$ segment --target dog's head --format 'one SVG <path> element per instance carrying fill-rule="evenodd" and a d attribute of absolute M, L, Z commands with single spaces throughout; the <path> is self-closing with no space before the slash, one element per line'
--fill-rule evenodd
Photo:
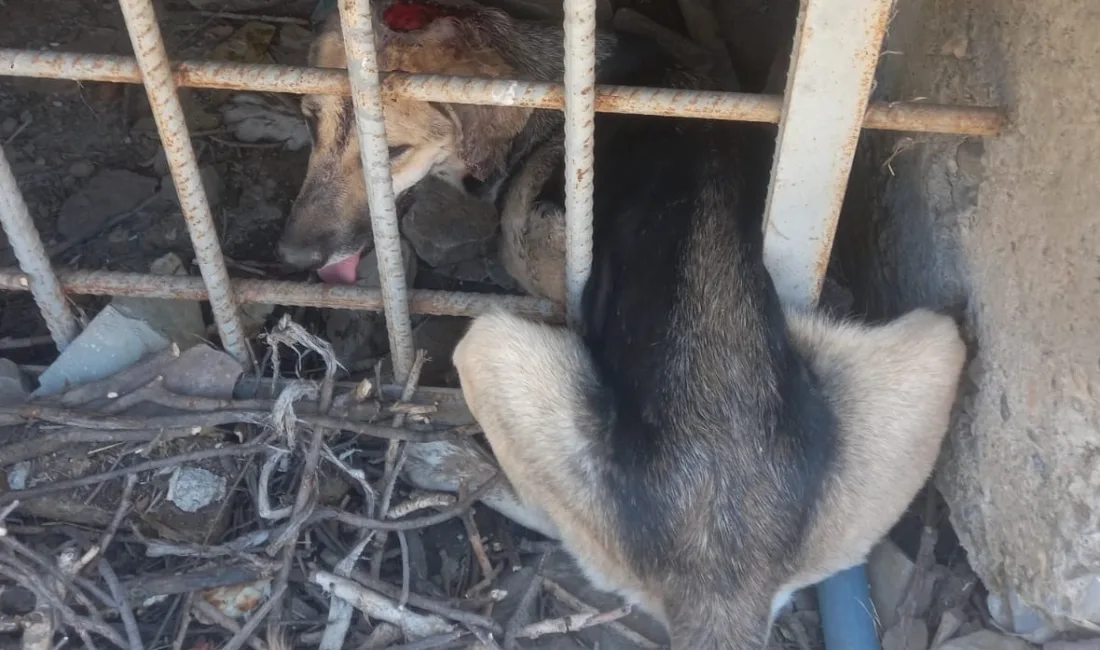
<path fill-rule="evenodd" d="M 325 281 L 353 283 L 359 253 L 370 243 L 369 209 L 352 102 L 349 97 L 308 95 L 302 99 L 302 112 L 309 126 L 313 144 L 306 177 L 279 244 L 279 254 L 284 262 L 302 268 L 317 268 Z M 502 165 L 511 141 L 525 125 L 531 110 L 519 108 L 418 102 L 386 96 L 383 105 L 394 191 L 398 196 L 431 173 L 457 184 L 467 174 L 483 180 Z M 470 6 L 401 1 L 374 13 L 380 71 L 498 78 L 514 74 L 492 43 L 506 33 L 510 19 L 501 12 Z M 329 18 L 310 50 L 311 66 L 342 69 L 348 68 L 339 16 Z"/>

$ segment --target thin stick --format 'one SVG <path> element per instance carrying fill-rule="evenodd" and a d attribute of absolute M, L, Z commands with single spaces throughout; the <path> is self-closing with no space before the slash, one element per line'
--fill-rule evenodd
<path fill-rule="evenodd" d="M 173 343 L 163 350 L 149 355 L 128 368 L 103 379 L 87 383 L 63 393 L 57 400 L 62 406 L 69 407 L 81 406 L 93 401 L 111 399 L 137 389 L 159 374 L 169 364 L 179 358 L 180 352 L 179 346 Z"/>
<path fill-rule="evenodd" d="M 408 544 L 405 531 L 396 531 L 401 551 L 402 569 L 402 574 L 401 591 L 398 600 L 398 607 L 403 609 L 408 602 L 410 594 L 410 566 Z"/>
<path fill-rule="evenodd" d="M 542 568 L 548 555 L 540 555 L 535 565 L 532 577 L 516 606 L 515 612 L 507 623 L 505 631 L 504 647 L 508 650 L 513 650 L 517 647 L 518 634 L 531 618 L 531 612 L 540 590 Z"/>
<path fill-rule="evenodd" d="M 460 609 L 453 608 L 440 601 L 414 593 L 408 593 L 408 604 L 462 624 L 485 628 L 496 634 L 503 634 L 503 628 L 493 619 Z M 353 570 L 348 577 L 367 588 L 377 592 L 392 599 L 400 599 L 400 589 L 384 581 L 375 579 L 363 571 Z M 326 557 L 328 552 L 321 556 Z"/>
<path fill-rule="evenodd" d="M 152 441 L 157 439 L 168 440 L 196 435 L 201 429 L 197 427 L 166 430 L 99 430 L 83 428 L 67 428 L 49 431 L 38 431 L 33 437 L 0 447 L 0 468 L 18 463 L 51 454 L 75 444 L 95 443 L 144 442 Z"/>
<path fill-rule="evenodd" d="M 344 511 L 329 509 L 319 510 L 313 514 L 317 520 L 332 519 L 353 527 L 390 531 L 402 530 L 407 531 L 426 527 L 438 524 L 458 516 L 486 493 L 500 480 L 501 474 L 498 470 L 492 477 L 476 489 L 464 500 L 457 503 L 453 506 L 434 515 L 409 520 L 397 521 L 382 521 L 365 517 Z"/>
<path fill-rule="evenodd" d="M 129 650 L 144 650 L 144 645 L 141 639 L 140 632 L 130 603 L 114 571 L 106 561 L 101 558 L 98 563 L 99 572 L 116 602 L 116 607 L 121 617 L 129 646 Z M 101 544 L 101 549 L 106 549 L 106 544 Z"/>
<path fill-rule="evenodd" d="M 279 23 L 300 25 L 308 27 L 310 23 L 308 19 L 303 19 L 292 17 L 258 14 L 208 11 L 201 10 L 196 12 L 199 16 L 210 18 L 239 21 L 256 21 L 268 23 Z"/>
<path fill-rule="evenodd" d="M 338 597 L 350 603 L 370 618 L 384 621 L 399 626 L 407 635 L 421 637 L 453 631 L 454 625 L 437 616 L 420 614 L 398 607 L 395 601 L 368 589 L 349 579 L 340 577 L 328 572 L 314 571 L 309 575 L 309 581 L 321 587 L 325 592 Z"/>
<path fill-rule="evenodd" d="M 126 477 L 119 503 L 111 522 L 101 538 L 99 544 L 91 549 L 85 562 L 82 558 L 81 566 L 86 566 L 96 557 L 104 554 L 117 532 L 120 525 L 132 506 L 132 493 L 137 480 L 137 474 L 131 474 Z M 117 602 L 118 594 L 112 594 Z M 100 565 L 101 575 L 104 567 Z M 117 583 L 117 575 L 114 579 Z"/>
<path fill-rule="evenodd" d="M 137 464 L 133 466 L 84 477 L 51 483 L 19 491 L 0 494 L 0 506 L 15 500 L 27 500 L 75 488 L 83 487 L 129 475 L 208 459 L 246 455 L 260 453 L 267 449 L 266 445 L 255 443 L 231 446 L 219 449 L 200 450 L 195 452 Z"/>
<path fill-rule="evenodd" d="M 489 576 L 493 571 L 493 566 L 487 555 L 480 533 L 477 527 L 471 509 L 462 514 L 462 520 L 468 536 L 472 550 L 479 564 L 483 576 Z"/>
<path fill-rule="evenodd" d="M 181 650 L 187 635 L 191 620 L 191 611 L 194 598 L 192 592 L 188 592 L 184 599 L 184 604 L 181 610 L 181 617 L 178 629 L 172 645 L 172 650 Z"/>
<path fill-rule="evenodd" d="M 562 634 L 574 632 L 593 627 L 608 624 L 618 620 L 630 614 L 633 609 L 629 606 L 623 606 L 616 609 L 601 613 L 581 613 L 554 619 L 545 620 L 524 627 L 516 634 L 517 638 L 533 639 L 550 634 Z"/>
<path fill-rule="evenodd" d="M 0 339 L 0 351 L 4 351 L 49 345 L 54 342 L 51 336 L 45 336 L 38 336 L 15 339 L 8 337 Z"/>
<path fill-rule="evenodd" d="M 542 582 L 543 586 L 553 597 L 569 607 L 578 610 L 583 613 L 596 614 L 597 610 L 575 596 L 553 580 L 543 577 Z M 659 650 L 661 646 L 618 621 L 613 621 L 607 624 L 608 628 L 637 647 L 646 650 Z"/>

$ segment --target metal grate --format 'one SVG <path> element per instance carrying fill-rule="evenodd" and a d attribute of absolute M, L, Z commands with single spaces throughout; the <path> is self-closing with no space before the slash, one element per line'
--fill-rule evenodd
<path fill-rule="evenodd" d="M 402 384 L 414 358 L 410 313 L 475 316 L 493 305 L 534 317 L 560 321 L 563 307 L 530 297 L 408 290 L 404 275 L 381 104 L 383 94 L 428 101 L 564 109 L 566 130 L 567 316 L 575 316 L 591 263 L 594 111 L 779 123 L 780 129 L 766 211 L 765 260 L 783 300 L 792 304 L 813 305 L 820 290 L 859 133 L 862 128 L 974 135 L 995 135 L 1002 119 L 992 108 L 960 108 L 922 104 L 867 104 L 892 0 L 802 0 L 784 97 L 594 85 L 596 0 L 564 0 L 565 66 L 564 84 L 378 73 L 369 0 L 339 0 L 349 65 L 347 73 L 305 67 L 169 61 L 150 0 L 120 0 L 136 58 L 0 50 L 0 75 L 144 84 L 200 267 L 201 279 L 121 273 L 53 270 L 6 159 L 0 151 L 0 221 L 23 270 L 0 269 L 0 290 L 31 291 L 58 349 L 62 349 L 78 334 L 77 322 L 67 304 L 64 293 L 209 300 L 225 348 L 242 362 L 250 362 L 236 308 L 247 302 L 384 311 L 397 379 Z M 229 279 L 178 97 L 177 86 L 353 96 L 382 290 L 285 282 Z M 867 601 L 867 582 L 859 566 L 818 585 L 828 645 L 861 636 L 876 647 L 873 623 L 861 612 Z"/>
<path fill-rule="evenodd" d="M 782 295 L 788 301 L 809 304 L 815 301 L 823 276 L 858 134 L 862 128 L 976 135 L 995 135 L 1002 120 L 997 110 L 903 103 L 867 105 L 891 0 L 803 0 L 785 97 L 595 85 L 595 0 L 565 0 L 565 75 L 563 84 L 402 74 L 379 75 L 375 59 L 372 19 L 368 0 L 341 0 L 339 4 L 350 66 L 347 72 L 299 67 L 202 62 L 169 62 L 150 0 L 119 0 L 136 57 L 102 56 L 0 49 L 0 75 L 144 84 L 201 271 L 201 279 L 107 272 L 53 270 L 6 159 L 0 154 L 0 220 L 22 269 L 0 269 L 0 290 L 31 291 L 57 347 L 62 350 L 79 331 L 65 293 L 209 300 L 224 347 L 242 362 L 249 360 L 236 308 L 250 302 L 384 311 L 398 381 L 402 381 L 411 366 L 413 347 L 409 313 L 474 316 L 495 305 L 536 318 L 555 320 L 575 314 L 591 262 L 593 133 L 594 111 L 777 123 L 781 124 L 766 221 L 766 259 Z M 566 117 L 567 306 L 529 297 L 409 290 L 405 283 L 381 106 L 383 94 L 430 101 L 562 109 Z M 288 282 L 231 280 L 228 275 L 177 93 L 178 86 L 276 92 L 351 95 L 355 106 L 382 290 Z"/>

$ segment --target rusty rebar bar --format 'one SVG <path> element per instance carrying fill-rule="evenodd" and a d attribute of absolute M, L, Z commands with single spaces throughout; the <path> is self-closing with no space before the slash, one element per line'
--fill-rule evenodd
<path fill-rule="evenodd" d="M 20 279 L 21 289 L 31 291 L 58 351 L 63 351 L 79 332 L 77 321 L 69 308 L 62 288 L 51 266 L 43 244 L 18 186 L 16 179 L 4 153 L 0 149 L 0 223 L 11 247 L 24 273 Z"/>
<path fill-rule="evenodd" d="M 382 311 L 384 306 L 381 290 L 349 286 L 266 280 L 247 280 L 231 279 L 230 287 L 239 304 L 271 304 L 370 311 Z M 77 295 L 123 296 L 202 301 L 208 299 L 207 290 L 201 278 L 101 271 L 59 270 L 56 277 L 66 293 Z M 474 317 L 496 307 L 534 319 L 556 322 L 564 321 L 564 307 L 540 298 L 525 296 L 419 290 L 413 290 L 408 293 L 410 312 L 417 314 Z M 28 275 L 15 268 L 0 269 L 0 291 L 29 291 L 30 284 Z"/>
<path fill-rule="evenodd" d="M 404 382 L 412 366 L 414 353 L 403 259 L 385 127 L 370 4 L 368 0 L 340 0 L 339 9 L 348 64 L 348 72 L 366 183 L 372 228 L 395 378 L 400 383 Z"/>
<path fill-rule="evenodd" d="M 119 0 L 159 134 L 179 199 L 181 211 L 186 221 L 200 271 L 209 289 L 209 300 L 222 342 L 227 351 L 242 363 L 251 364 L 250 352 L 241 328 L 237 308 L 230 290 L 229 277 L 194 152 L 172 72 L 151 0 Z"/>
<path fill-rule="evenodd" d="M 565 268 L 567 315 L 570 325 L 577 327 L 581 312 L 581 300 L 592 262 L 595 89 L 595 56 L 596 0 L 564 0 L 564 98 L 566 249 Z"/>
<path fill-rule="evenodd" d="M 600 85 L 595 87 L 595 111 L 599 112 L 778 123 L 782 109 L 782 98 L 777 96 L 708 91 L 688 91 Z M 561 110 L 564 106 L 564 92 L 561 84 L 391 73 L 383 75 L 382 94 L 416 100 L 476 104 L 489 104 Z M 178 86 L 268 92 L 350 95 L 348 76 L 343 71 L 301 67 L 216 62 L 186 61 L 173 64 Z M 998 135 L 1004 120 L 999 110 L 991 107 L 960 107 L 910 102 L 876 103 L 869 105 L 862 128 L 881 130 L 984 136 Z M 0 75 L 141 84 L 141 72 L 134 59 L 128 57 L 0 49 Z"/>

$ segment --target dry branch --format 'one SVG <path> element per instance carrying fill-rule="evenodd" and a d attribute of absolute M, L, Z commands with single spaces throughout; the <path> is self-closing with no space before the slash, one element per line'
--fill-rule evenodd
<path fill-rule="evenodd" d="M 328 593 L 350 603 L 364 614 L 373 619 L 384 621 L 400 627 L 407 636 L 417 638 L 448 633 L 454 629 L 454 625 L 437 616 L 418 614 L 407 609 L 400 608 L 396 602 L 382 595 L 368 589 L 349 579 L 340 577 L 328 572 L 316 571 L 310 574 L 310 582 L 318 585 Z"/>

